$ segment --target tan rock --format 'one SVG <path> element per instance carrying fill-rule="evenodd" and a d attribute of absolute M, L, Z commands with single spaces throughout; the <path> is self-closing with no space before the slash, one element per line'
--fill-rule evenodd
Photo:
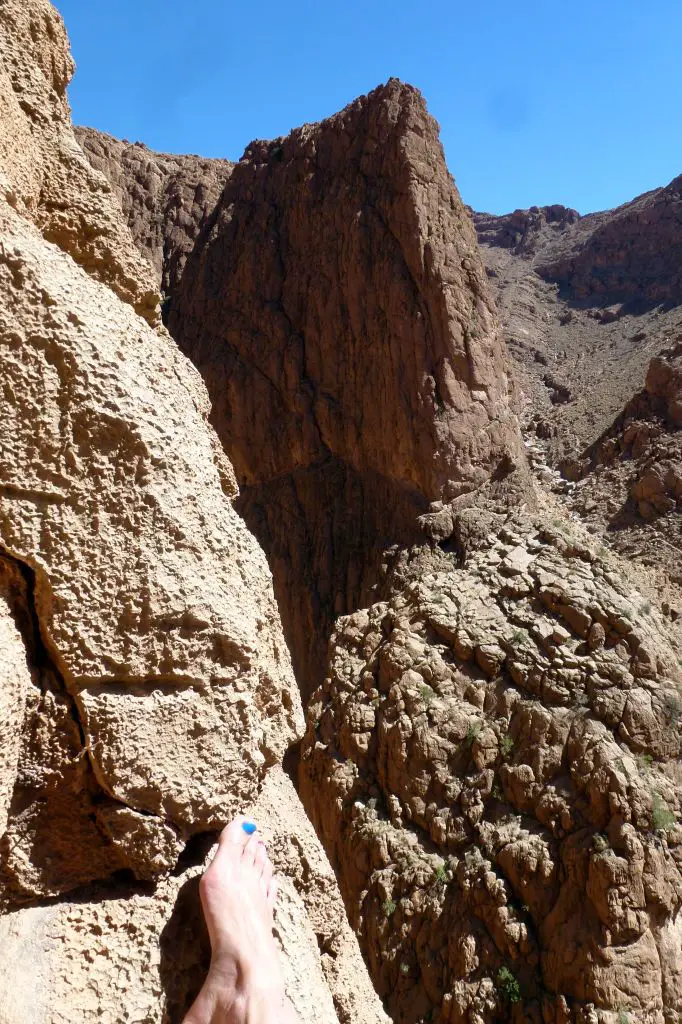
<path fill-rule="evenodd" d="M 600 625 L 618 618 L 617 608 L 638 606 L 636 594 L 621 575 L 583 557 L 580 536 L 569 546 L 537 521 L 517 516 L 507 524 L 510 534 L 545 537 L 534 549 L 528 593 L 508 598 L 509 571 L 497 553 L 502 536 L 492 537 L 455 570 L 445 554 L 433 552 L 430 572 L 406 559 L 391 599 L 340 620 L 330 646 L 329 676 L 310 701 L 300 772 L 301 795 L 339 875 L 346 902 L 380 994 L 397 1019 L 410 1012 L 463 1024 L 470 1021 L 612 1021 L 624 1005 L 647 1024 L 662 1024 L 682 1011 L 677 921 L 682 905 L 680 771 L 681 741 L 676 700 L 662 671 L 638 680 L 635 674 L 638 649 L 656 650 L 653 665 L 672 665 L 676 658 L 656 611 L 631 615 L 626 642 Z M 476 666 L 457 647 L 457 628 L 442 629 L 444 609 L 477 633 Z M 380 681 L 386 665 L 395 665 L 388 690 Z M 594 620 L 587 643 L 584 608 Z"/>
<path fill-rule="evenodd" d="M 0 192 L 14 208 L 38 224 L 45 237 L 58 245 L 94 276 L 108 285 L 152 324 L 158 322 L 158 290 L 149 267 L 136 250 L 130 233 L 122 221 L 109 181 L 91 167 L 75 139 L 70 120 L 66 89 L 74 70 L 63 21 L 48 0 L 5 0 L 0 7 Z"/>
<path fill-rule="evenodd" d="M 275 862 L 286 873 L 277 919 L 288 989 L 302 1020 L 379 1022 L 385 1019 L 368 979 L 328 863 L 279 764 L 302 730 L 302 713 L 264 556 L 233 508 L 235 475 L 207 422 L 209 407 L 204 385 L 162 327 L 153 330 L 133 309 L 153 314 L 147 275 L 119 218 L 106 181 L 89 167 L 73 142 L 63 91 L 72 68 L 60 19 L 44 0 L 9 1 L 0 6 L 0 46 L 8 74 L 0 80 L 0 130 L 24 130 L 29 160 L 2 135 L 0 217 L 0 520 L 0 940 L 3 956 L 0 1015 L 3 1024 L 180 1020 L 205 974 L 208 952 L 197 896 L 197 878 L 207 857 L 206 840 L 193 834 L 217 829 L 236 811 L 250 807 L 267 825 Z"/>

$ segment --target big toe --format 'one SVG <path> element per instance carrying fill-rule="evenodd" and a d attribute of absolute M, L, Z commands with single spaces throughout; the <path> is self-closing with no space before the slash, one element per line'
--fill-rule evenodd
<path fill-rule="evenodd" d="M 220 843 L 229 843 L 240 847 L 244 847 L 252 834 L 256 832 L 256 824 L 242 815 L 239 815 L 228 824 L 223 830 L 220 837 Z"/>

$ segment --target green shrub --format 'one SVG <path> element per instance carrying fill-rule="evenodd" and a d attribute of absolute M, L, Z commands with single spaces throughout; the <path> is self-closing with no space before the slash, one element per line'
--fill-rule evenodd
<path fill-rule="evenodd" d="M 481 731 L 482 727 L 482 723 L 479 721 L 475 721 L 470 726 L 467 732 L 466 739 L 466 743 L 468 747 L 471 747 Z"/>
<path fill-rule="evenodd" d="M 439 864 L 435 871 L 434 876 L 436 881 L 440 883 L 446 883 L 448 876 L 447 870 L 444 864 Z"/>
<path fill-rule="evenodd" d="M 420 685 L 419 691 L 422 699 L 427 706 L 429 705 L 436 695 L 433 689 L 428 684 L 424 683 L 425 684 Z"/>
<path fill-rule="evenodd" d="M 500 747 L 503 754 L 506 757 L 510 755 L 513 749 L 514 745 L 514 740 L 509 734 L 505 734 L 500 741 Z"/>
<path fill-rule="evenodd" d="M 673 828 L 677 823 L 676 815 L 669 810 L 659 793 L 655 792 L 652 795 L 652 824 L 655 831 L 661 830 L 667 831 Z"/>
<path fill-rule="evenodd" d="M 511 1003 L 518 1003 L 521 999 L 521 993 L 519 984 L 513 973 L 505 966 L 499 969 L 497 977 L 497 987 L 505 1000 Z"/>
<path fill-rule="evenodd" d="M 607 836 L 602 833 L 596 833 L 592 838 L 592 844 L 593 848 L 597 853 L 601 853 L 609 849 L 609 842 Z"/>
<path fill-rule="evenodd" d="M 386 917 L 391 917 L 396 909 L 397 904 L 391 898 L 387 898 L 382 905 L 383 912 Z"/>

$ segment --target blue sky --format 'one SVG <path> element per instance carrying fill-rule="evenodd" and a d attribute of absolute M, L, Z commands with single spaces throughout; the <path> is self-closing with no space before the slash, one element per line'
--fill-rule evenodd
<path fill-rule="evenodd" d="M 439 124 L 449 166 L 465 200 L 477 209 L 498 213 L 535 204 L 559 202 L 585 212 L 615 206 L 682 173 L 682 0 L 421 0 L 331 0 L 193 0 L 55 0 L 67 24 L 78 69 L 70 91 L 74 120 L 165 152 L 190 152 L 238 159 L 251 138 L 273 138 L 302 123 L 321 119 L 393 75 L 419 86 Z"/>

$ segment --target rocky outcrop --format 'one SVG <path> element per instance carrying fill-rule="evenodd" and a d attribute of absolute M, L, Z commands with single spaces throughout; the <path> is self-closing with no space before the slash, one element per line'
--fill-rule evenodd
<path fill-rule="evenodd" d="M 642 384 L 651 358 L 667 347 L 682 328 L 682 279 L 680 275 L 680 178 L 616 209 L 579 217 L 575 212 L 556 206 L 519 210 L 504 216 L 473 214 L 490 282 L 495 290 L 508 343 L 519 368 L 530 419 L 540 425 L 546 445 L 545 461 L 553 465 L 574 457 L 602 436 Z M 568 383 L 571 394 L 558 408 L 552 380 Z"/>
<path fill-rule="evenodd" d="M 158 291 L 147 263 L 137 252 L 129 232 L 121 221 L 117 203 L 107 179 L 94 172 L 74 138 L 65 91 L 74 71 L 63 22 L 48 0 L 31 0 L 30 4 L 6 0 L 0 7 L 0 140 L 1 194 L 14 209 L 36 221 L 46 239 L 55 243 L 96 278 L 106 284 L 152 324 L 158 320 Z"/>
<path fill-rule="evenodd" d="M 331 645 L 329 677 L 310 701 L 301 765 L 301 793 L 336 868 L 352 922 L 360 935 L 375 980 L 395 1021 L 451 1023 L 498 1021 L 609 1024 L 628 1018 L 650 1024 L 675 1021 L 682 1010 L 681 952 L 682 858 L 680 738 L 681 674 L 662 616 L 566 523 L 516 517 L 487 519 L 487 535 L 459 570 L 439 551 L 405 566 L 392 598 L 339 620 Z"/>
<path fill-rule="evenodd" d="M 563 473 L 575 482 L 570 484 L 572 509 L 596 532 L 604 531 L 605 538 L 617 551 L 646 565 L 648 576 L 655 579 L 663 604 L 673 619 L 678 620 L 681 614 L 679 556 L 682 501 L 682 436 L 680 432 L 682 400 L 682 346 L 679 341 L 651 360 L 643 388 L 633 396 L 609 427 L 593 445 L 560 464 Z"/>
<path fill-rule="evenodd" d="M 201 379 L 161 326 L 153 330 L 138 311 L 154 319 L 157 294 L 103 177 L 89 166 L 71 135 L 63 92 L 71 66 L 61 19 L 43 0 L 8 0 L 0 6 L 0 46 L 6 62 L 0 85 L 2 128 L 0 219 L 0 623 L 0 893 L 3 976 L 0 982 L 0 1019 L 8 1024 L 135 1020 L 179 1024 L 205 972 L 207 949 L 198 911 L 196 879 L 218 828 L 237 810 L 253 809 L 270 834 L 275 862 L 286 875 L 277 921 L 291 996 L 303 1021 L 380 1021 L 384 1017 L 367 979 L 330 870 L 280 762 L 302 732 L 301 706 L 281 628 L 265 557 L 233 508 L 235 476 L 207 422 L 209 403 Z"/>
<path fill-rule="evenodd" d="M 178 156 L 153 152 L 141 143 L 130 144 L 90 128 L 76 127 L 76 137 L 93 167 L 102 172 L 111 183 L 121 205 L 124 216 L 137 246 L 153 267 L 158 284 L 165 298 L 164 313 L 168 313 L 168 307 L 182 275 L 188 254 L 215 207 L 234 165 L 227 160 L 209 159 L 193 156 Z"/>
<path fill-rule="evenodd" d="M 170 314 L 169 328 L 203 374 L 213 403 L 212 420 L 234 464 L 240 488 L 239 508 L 268 554 L 287 637 L 304 695 L 322 679 L 327 639 L 335 616 L 361 606 L 376 584 L 387 547 L 423 542 L 416 520 L 434 502 L 447 502 L 489 486 L 491 479 L 509 482 L 524 462 L 511 401 L 512 384 L 472 226 L 446 168 L 435 125 L 417 91 L 394 80 L 324 122 L 296 130 L 286 139 L 252 144 L 231 174 L 211 223 L 189 259 Z"/>
<path fill-rule="evenodd" d="M 682 293 L 682 275 L 680 271 L 682 260 L 682 175 L 665 187 L 645 194 L 613 211 L 592 215 L 581 220 L 570 245 L 542 260 L 538 267 L 540 275 L 567 288 L 575 299 L 597 298 L 606 302 L 628 302 L 643 306 L 664 303 L 679 304 Z"/>
<path fill-rule="evenodd" d="M 478 238 L 481 245 L 504 248 L 512 251 L 516 255 L 530 256 L 545 246 L 552 239 L 565 233 L 568 228 L 580 220 L 580 215 L 577 211 L 558 204 L 547 206 L 535 207 L 525 210 L 519 209 L 509 214 L 500 216 L 471 211 Z"/>

